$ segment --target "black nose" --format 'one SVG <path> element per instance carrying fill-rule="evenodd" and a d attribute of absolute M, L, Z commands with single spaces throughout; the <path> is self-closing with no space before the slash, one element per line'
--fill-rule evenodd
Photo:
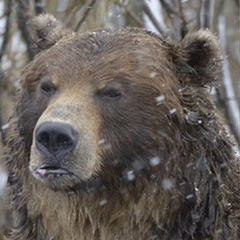
<path fill-rule="evenodd" d="M 67 154 L 71 153 L 75 147 L 78 140 L 78 136 L 77 131 L 72 128 L 69 124 L 58 123 L 54 122 L 46 122 L 42 124 L 41 124 L 37 130 L 35 135 L 36 137 L 36 146 L 40 152 L 41 152 L 46 155 L 52 154 L 56 157 L 59 158 L 63 157 Z"/>

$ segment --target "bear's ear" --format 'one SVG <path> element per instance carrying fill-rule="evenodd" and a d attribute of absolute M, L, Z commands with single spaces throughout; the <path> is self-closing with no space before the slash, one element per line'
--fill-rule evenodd
<path fill-rule="evenodd" d="M 211 31 L 207 30 L 199 30 L 199 31 L 188 33 L 182 41 L 178 47 L 177 56 L 178 60 L 175 62 L 177 66 L 177 70 L 183 74 L 182 82 L 186 81 L 189 83 L 202 86 L 207 85 L 212 86 L 218 82 L 222 77 L 222 62 L 223 60 L 219 40 Z"/>
<path fill-rule="evenodd" d="M 32 18 L 30 21 L 30 29 L 33 45 L 33 50 L 37 53 L 41 51 L 49 48 L 59 41 L 60 39 L 70 33 L 71 31 L 63 27 L 62 24 L 51 15 L 49 14 L 42 14 Z"/>

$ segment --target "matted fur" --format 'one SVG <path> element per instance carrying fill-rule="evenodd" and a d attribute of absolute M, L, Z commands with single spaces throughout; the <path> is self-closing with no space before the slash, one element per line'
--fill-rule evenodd
<path fill-rule="evenodd" d="M 103 30 L 87 33 L 71 33 L 65 29 L 50 15 L 42 15 L 33 20 L 33 39 L 37 51 L 41 51 L 31 63 L 23 70 L 16 108 L 11 121 L 11 128 L 7 146 L 8 156 L 9 184 L 11 188 L 11 211 L 14 222 L 5 239 L 72 240 L 100 240 L 135 239 L 188 240 L 192 239 L 237 240 L 237 218 L 239 207 L 238 185 L 239 175 L 237 161 L 230 139 L 222 125 L 210 96 L 208 87 L 217 83 L 222 78 L 221 55 L 217 38 L 211 32 L 202 30 L 190 34 L 179 44 L 172 43 L 142 29 Z M 33 170 L 46 160 L 39 152 L 35 145 L 35 129 L 45 121 L 67 123 L 76 128 L 81 138 L 73 153 L 59 163 L 75 173 L 76 177 L 68 179 L 60 178 L 56 181 L 40 180 L 32 174 Z M 45 81 L 54 83 L 55 88 L 44 92 L 41 87 Z"/>

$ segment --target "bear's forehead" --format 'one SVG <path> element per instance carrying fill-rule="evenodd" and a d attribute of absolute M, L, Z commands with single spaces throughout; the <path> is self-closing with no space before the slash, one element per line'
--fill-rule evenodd
<path fill-rule="evenodd" d="M 137 79 L 152 78 L 159 74 L 164 76 L 168 73 L 163 73 L 168 68 L 166 54 L 163 42 L 160 38 L 147 32 L 133 29 L 117 30 L 95 30 L 88 33 L 75 33 L 67 36 L 59 41 L 52 47 L 40 53 L 27 69 L 26 73 L 34 72 L 35 77 L 27 77 L 29 82 L 42 77 L 64 79 L 64 81 L 68 81 L 81 80 L 78 78 L 89 78 L 89 75 L 93 81 L 103 81 L 109 79 L 116 81 L 116 79 L 126 79 L 126 75 L 131 80 Z"/>
<path fill-rule="evenodd" d="M 80 58 L 84 61 L 90 62 L 91 60 L 95 61 L 104 59 L 100 57 L 109 57 L 103 60 L 111 62 L 110 61 L 115 58 L 119 59 L 122 64 L 129 59 L 121 59 L 122 56 L 139 58 L 142 57 L 142 62 L 147 62 L 147 58 L 151 57 L 153 62 L 157 56 L 159 60 L 163 54 L 167 54 L 164 50 L 164 41 L 159 37 L 148 32 L 143 30 L 131 29 L 113 30 L 105 29 L 84 33 L 73 33 L 63 38 L 59 41 L 52 47 L 45 52 L 46 58 L 58 55 L 60 60 L 65 58 L 68 59 L 76 57 L 78 59 Z"/>

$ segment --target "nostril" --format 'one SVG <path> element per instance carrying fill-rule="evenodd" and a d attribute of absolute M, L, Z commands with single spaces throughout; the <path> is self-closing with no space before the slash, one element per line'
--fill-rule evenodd
<path fill-rule="evenodd" d="M 75 129 L 74 129 L 68 124 L 49 122 L 44 122 L 36 131 L 36 146 L 41 153 L 46 154 L 52 154 L 56 156 L 57 157 L 62 157 L 71 152 L 75 147 L 78 140 L 78 135 Z"/>
<path fill-rule="evenodd" d="M 50 137 L 48 133 L 46 132 L 39 132 L 41 133 L 37 134 L 37 142 L 41 144 L 46 147 L 49 145 L 50 141 Z"/>
<path fill-rule="evenodd" d="M 64 134 L 60 134 L 57 138 L 56 141 L 57 145 L 65 149 L 69 148 L 70 146 L 74 144 L 71 138 L 68 136 Z"/>

